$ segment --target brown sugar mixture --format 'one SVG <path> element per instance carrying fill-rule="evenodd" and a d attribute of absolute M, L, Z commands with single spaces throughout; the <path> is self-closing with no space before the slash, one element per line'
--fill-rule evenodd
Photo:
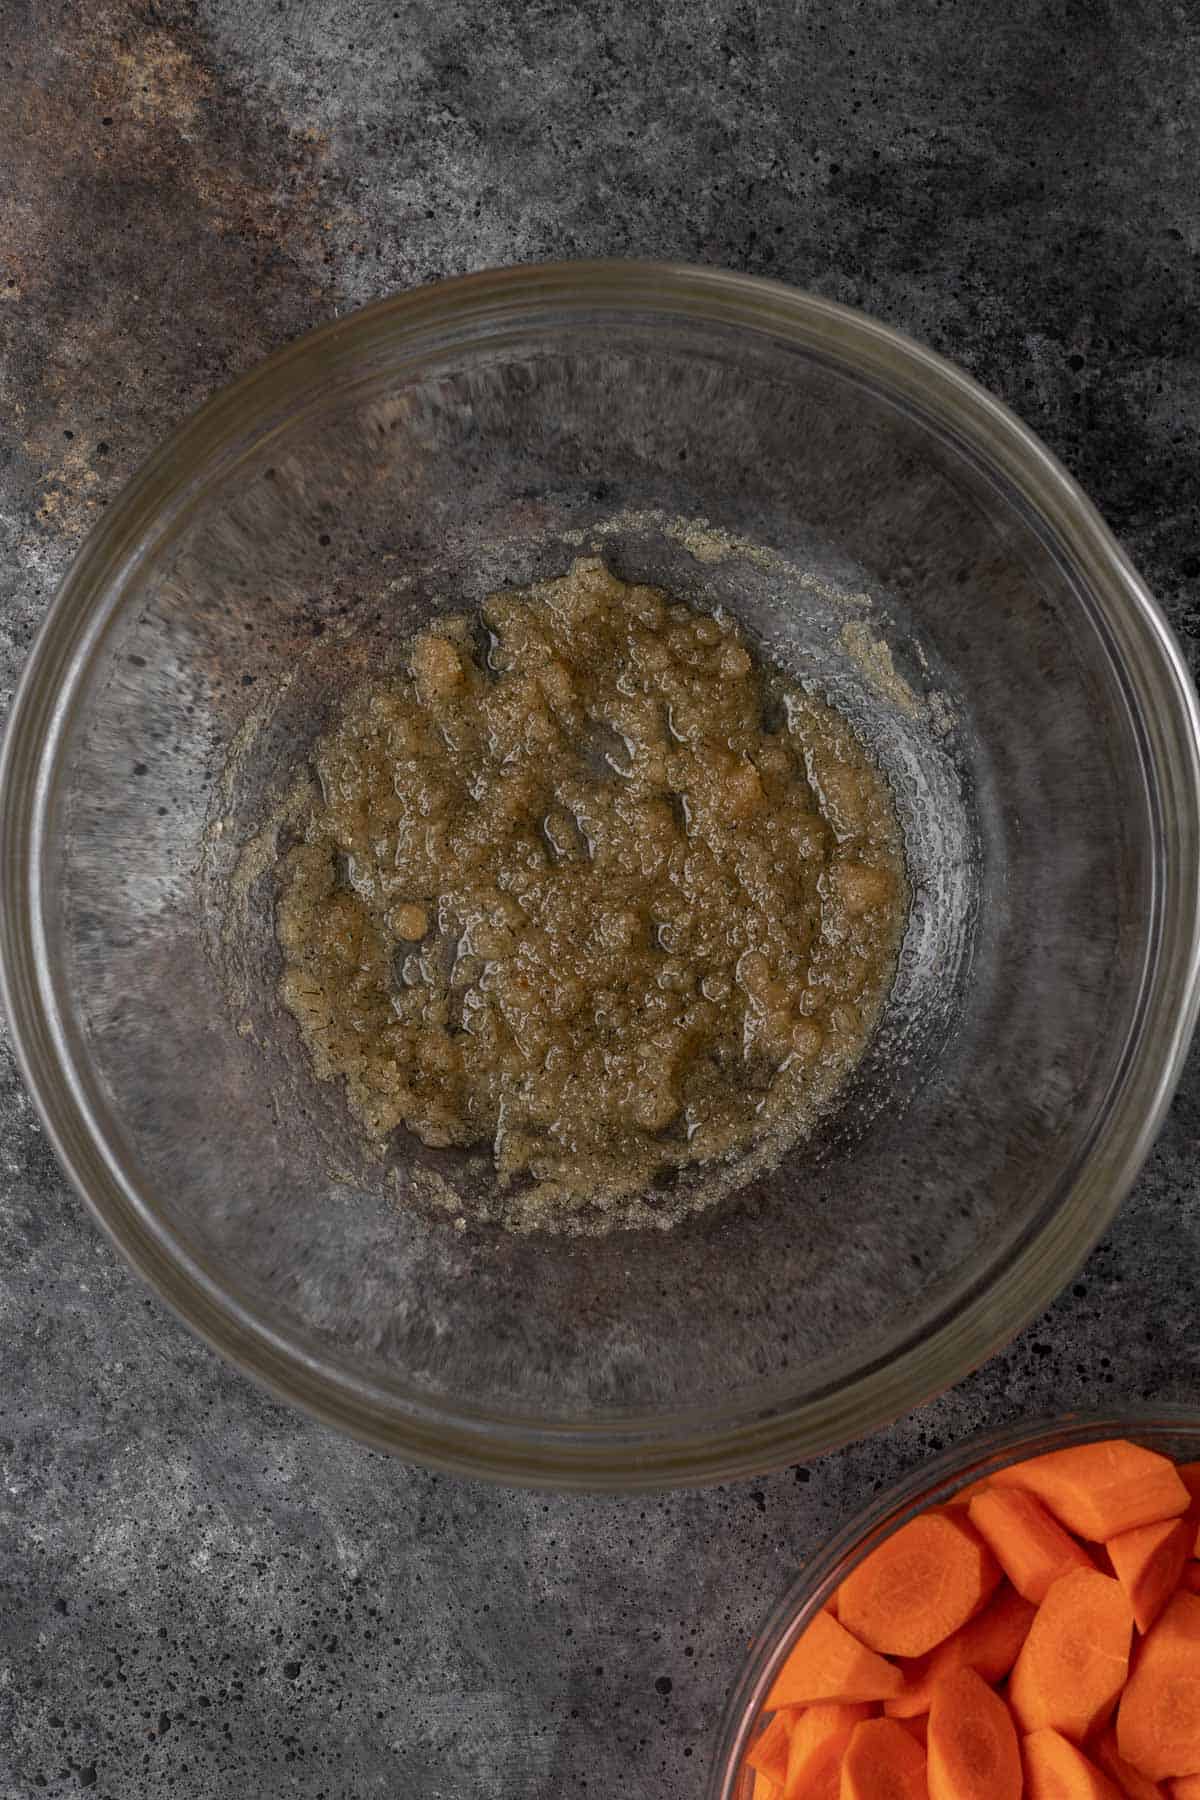
<path fill-rule="evenodd" d="M 702 1203 L 703 1184 L 673 1183 L 670 1172 L 725 1162 L 773 1140 L 780 1152 L 809 1126 L 863 1050 L 891 981 L 907 902 L 899 829 L 887 784 L 840 715 L 754 660 L 729 620 L 675 604 L 661 590 L 622 583 L 597 560 L 579 560 L 564 578 L 489 599 L 479 620 L 445 619 L 412 642 L 408 672 L 362 688 L 316 751 L 317 788 L 300 843 L 284 862 L 276 925 L 286 964 L 281 987 L 320 1078 L 344 1080 L 349 1105 L 379 1144 L 403 1126 L 430 1146 L 491 1147 L 508 1225 L 578 1230 L 667 1221 Z"/>

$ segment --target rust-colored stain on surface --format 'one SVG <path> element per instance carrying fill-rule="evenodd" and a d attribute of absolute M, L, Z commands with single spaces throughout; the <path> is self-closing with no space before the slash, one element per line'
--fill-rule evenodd
<path fill-rule="evenodd" d="M 76 539 L 153 444 L 209 394 L 274 348 L 331 314 L 338 300 L 320 205 L 327 144 L 319 133 L 273 120 L 217 64 L 184 5 L 140 0 L 97 0 L 66 12 L 58 31 L 24 43 L 25 62 L 15 70 L 16 109 L 0 132 L 8 141 L 4 164 L 16 176 L 0 187 L 0 340 L 9 340 L 0 370 L 0 402 L 19 458 L 12 497 L 33 529 Z"/>

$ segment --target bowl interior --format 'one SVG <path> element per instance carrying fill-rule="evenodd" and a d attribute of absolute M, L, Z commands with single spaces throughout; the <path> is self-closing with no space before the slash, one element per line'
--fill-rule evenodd
<path fill-rule="evenodd" d="M 394 346 L 301 386 L 280 412 L 241 417 L 203 467 L 181 467 L 169 513 L 104 580 L 104 613 L 78 663 L 46 790 L 43 982 L 74 1082 L 171 1293 L 179 1268 L 243 1331 L 247 1359 L 294 1391 L 310 1373 L 371 1400 L 374 1435 L 412 1449 L 412 1418 L 431 1420 L 430 1455 L 444 1420 L 489 1440 L 483 1467 L 539 1432 L 687 1441 L 688 1473 L 705 1473 L 704 1442 L 745 1419 L 804 1410 L 810 1448 L 845 1434 L 838 1398 L 953 1322 L 1054 1218 L 1104 1116 L 1138 1026 L 1161 847 L 1138 726 L 1108 637 L 1076 571 L 1031 508 L 946 426 L 848 362 L 720 319 L 664 320 L 646 313 L 536 317 Z M 410 1142 L 379 1163 L 366 1157 L 338 1089 L 315 1083 L 276 990 L 272 812 L 355 680 L 395 663 L 402 640 L 431 616 L 472 606 L 494 588 L 561 573 L 581 553 L 602 554 L 622 577 L 659 582 L 699 606 L 725 605 L 766 652 L 844 706 L 889 773 L 903 818 L 914 901 L 894 996 L 873 1048 L 823 1129 L 711 1210 L 674 1230 L 578 1239 L 460 1229 L 453 1214 L 422 1203 L 423 1171 L 481 1179 Z M 961 1372 L 930 1365 L 928 1387 Z"/>

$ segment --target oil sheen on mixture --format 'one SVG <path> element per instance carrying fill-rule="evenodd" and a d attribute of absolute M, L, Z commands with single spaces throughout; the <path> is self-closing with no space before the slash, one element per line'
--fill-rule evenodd
<path fill-rule="evenodd" d="M 496 1178 L 485 1216 L 516 1230 L 667 1226 L 730 1184 L 678 1177 L 782 1152 L 812 1125 L 863 1051 L 891 982 L 907 903 L 900 832 L 887 783 L 840 714 L 753 657 L 729 620 L 686 608 L 658 589 L 621 582 L 596 559 L 580 559 L 563 578 L 491 597 L 479 618 L 444 619 L 411 643 L 407 672 L 364 686 L 317 748 L 312 802 L 282 869 L 276 926 L 285 961 L 281 997 L 297 1020 L 318 1078 L 343 1081 L 350 1107 L 380 1150 L 404 1127 L 431 1147 L 490 1148 Z"/>

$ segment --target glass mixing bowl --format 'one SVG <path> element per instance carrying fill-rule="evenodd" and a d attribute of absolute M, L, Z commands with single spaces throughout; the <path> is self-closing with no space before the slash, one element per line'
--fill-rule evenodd
<path fill-rule="evenodd" d="M 817 1552 L 769 1615 L 755 1640 L 749 1660 L 731 1694 L 721 1726 L 708 1789 L 708 1800 L 752 1800 L 754 1777 L 742 1761 L 762 1715 L 762 1704 L 780 1666 L 803 1631 L 853 1568 L 885 1538 L 925 1508 L 945 1503 L 961 1488 L 1013 1462 L 1077 1444 L 1111 1438 L 1128 1438 L 1180 1462 L 1200 1459 L 1200 1421 L 1194 1409 L 1167 1405 L 1109 1414 L 1082 1414 L 1009 1426 L 979 1434 L 928 1461 L 870 1504 Z"/>
<path fill-rule="evenodd" d="M 869 1429 L 961 1377 L 1048 1302 L 1109 1221 L 1144 1156 L 1180 1068 L 1197 1001 L 1198 748 L 1196 702 L 1175 644 L 1142 584 L 1077 488 L 1012 416 L 953 368 L 869 319 L 767 282 L 693 268 L 582 263 L 486 273 L 383 302 L 299 341 L 221 394 L 163 447 L 104 516 L 69 572 L 32 657 L 8 731 L 0 828 L 5 993 L 23 1066 L 59 1155 L 93 1211 L 132 1263 L 198 1332 L 281 1395 L 374 1443 L 445 1468 L 542 1485 L 625 1488 L 726 1478 L 811 1455 Z M 870 1052 L 818 1133 L 714 1209 L 672 1230 L 592 1239 L 465 1230 L 420 1198 L 438 1183 L 488 1179 L 480 1160 L 400 1142 L 381 1163 L 366 1156 L 337 1087 L 315 1082 L 277 993 L 272 814 L 350 685 L 395 661 L 413 629 L 505 585 L 556 574 L 585 552 L 703 606 L 726 605 L 759 646 L 846 708 L 890 775 L 904 827 L 914 902 L 893 997 Z"/>

